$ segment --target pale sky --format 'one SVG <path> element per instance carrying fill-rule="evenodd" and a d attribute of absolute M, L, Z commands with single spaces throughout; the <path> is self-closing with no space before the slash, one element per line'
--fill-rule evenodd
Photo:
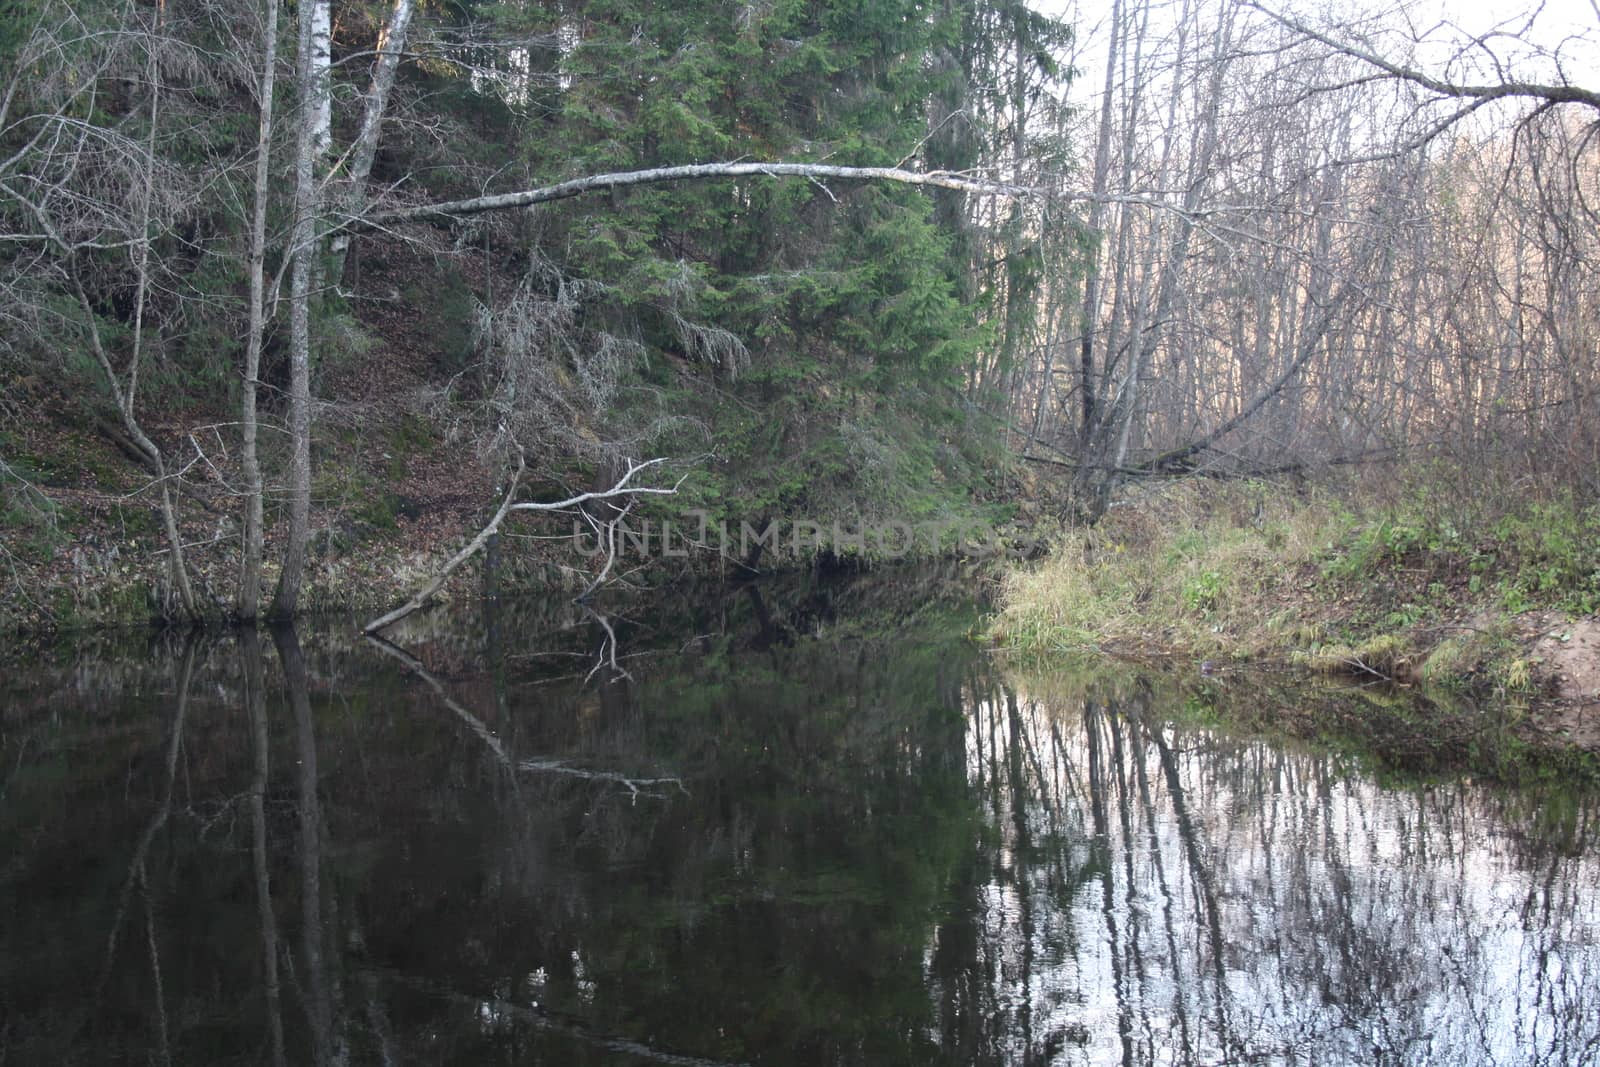
<path fill-rule="evenodd" d="M 1589 87 L 1600 87 L 1600 0 L 1531 0 L 1527 4 L 1489 5 L 1480 0 L 1376 0 L 1358 3 L 1347 0 L 1262 0 L 1267 4 L 1318 25 L 1325 25 L 1328 12 L 1344 12 L 1372 27 L 1375 11 L 1391 11 L 1381 22 L 1399 32 L 1426 36 L 1430 43 L 1417 51 L 1417 61 L 1434 74 L 1445 74 L 1445 66 L 1471 35 L 1495 33 L 1487 43 L 1508 67 L 1509 74 L 1523 80 L 1556 81 L 1556 72 L 1549 55 L 1559 50 L 1568 82 Z M 1080 75 L 1071 95 L 1079 99 L 1098 94 L 1103 80 L 1103 30 L 1112 10 L 1112 0 L 1033 0 L 1033 6 L 1040 11 L 1067 16 L 1079 30 L 1077 65 Z M 1493 67 L 1482 50 L 1468 52 L 1477 69 L 1464 68 L 1451 72 L 1459 81 L 1494 81 Z M 1155 0 L 1157 14 L 1151 22 L 1160 24 L 1160 9 L 1177 10 L 1178 0 Z"/>

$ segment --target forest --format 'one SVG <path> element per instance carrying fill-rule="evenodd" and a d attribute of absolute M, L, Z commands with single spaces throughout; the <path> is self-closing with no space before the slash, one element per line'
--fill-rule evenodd
<path fill-rule="evenodd" d="M 1175 485 L 1248 486 L 1257 527 L 1266 495 L 1329 490 L 1347 548 L 1367 537 L 1399 561 L 1422 545 L 1435 571 L 1487 574 L 1510 608 L 1558 603 L 1581 613 L 1600 602 L 1600 452 L 1597 259 L 1600 108 L 1592 23 L 1565 35 L 1524 14 L 1484 27 L 1421 24 L 1378 8 L 1324 18 L 1252 0 L 1114 0 L 1108 11 L 1051 13 L 1006 0 L 696 0 L 686 3 L 93 1 L 7 0 L 0 56 L 7 77 L 0 105 L 0 546 L 8 630 L 42 630 L 98 621 L 239 619 L 430 601 L 460 565 L 486 548 L 504 588 L 585 588 L 616 579 L 618 523 L 650 516 L 709 524 L 977 522 L 1004 532 L 1059 530 L 1092 546 L 1110 511 Z M 721 572 L 807 560 L 731 558 L 701 537 L 685 568 Z M 557 550 L 568 519 L 614 549 L 584 558 Z M 813 555 L 871 558 L 861 539 Z M 1560 544 L 1524 537 L 1557 526 Z"/>
<path fill-rule="evenodd" d="M 0 1064 L 465 1064 L 1212 1067 L 1217 1064 L 1584 1065 L 1600 1045 L 1600 222 L 1600 0 L 1557 0 L 1504 16 L 1371 0 L 305 0 L 0 0 Z"/>

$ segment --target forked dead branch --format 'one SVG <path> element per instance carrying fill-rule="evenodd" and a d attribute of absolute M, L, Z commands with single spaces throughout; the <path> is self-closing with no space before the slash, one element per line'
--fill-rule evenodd
<path fill-rule="evenodd" d="M 481 551 L 511 513 L 516 511 L 561 512 L 589 502 L 627 498 L 630 502 L 642 496 L 676 494 L 682 480 L 670 487 L 635 485 L 633 479 L 642 472 L 664 463 L 665 457 L 630 463 L 628 469 L 608 490 L 581 493 L 555 502 L 516 501 L 527 466 L 523 454 L 518 450 L 516 468 L 507 491 L 499 507 L 489 521 L 465 546 L 449 559 L 419 591 L 396 609 L 369 622 L 362 629 L 368 635 L 377 634 L 430 603 L 457 569 Z M 612 551 L 599 580 L 609 573 L 615 554 L 615 532 L 606 540 Z M 586 598 L 598 584 L 598 580 L 583 593 Z"/>

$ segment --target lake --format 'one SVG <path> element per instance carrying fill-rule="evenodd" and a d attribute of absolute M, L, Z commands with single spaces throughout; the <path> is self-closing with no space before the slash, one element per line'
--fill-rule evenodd
<path fill-rule="evenodd" d="M 1339 684 L 1143 672 L 1114 662 L 1017 669 L 971 639 L 982 620 L 968 578 L 930 571 L 829 581 L 807 578 L 618 600 L 600 614 L 558 601 L 511 600 L 432 613 L 376 644 L 343 619 L 248 635 L 99 634 L 43 648 L 0 684 L 0 1063 L 479 1064 L 1580 1064 L 1600 1061 L 1600 794 L 1558 776 L 1501 784 L 1454 748 L 1492 743 L 1493 728 L 1373 748 L 1340 729 L 1406 697 Z M 1328 726 L 1310 743 L 1260 728 L 1274 718 Z"/>

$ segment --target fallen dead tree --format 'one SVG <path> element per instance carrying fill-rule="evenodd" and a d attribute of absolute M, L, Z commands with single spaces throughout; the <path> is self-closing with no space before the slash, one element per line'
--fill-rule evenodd
<path fill-rule="evenodd" d="M 521 451 L 507 491 L 495 513 L 473 538 L 438 569 L 434 574 L 412 597 L 395 609 L 368 622 L 363 628 L 363 634 L 377 634 L 431 603 L 456 570 L 482 550 L 512 513 L 521 511 L 556 512 L 567 510 L 588 502 L 626 498 L 630 503 L 642 495 L 675 495 L 682 480 L 670 487 L 634 485 L 633 480 L 640 473 L 665 462 L 664 457 L 629 464 L 627 470 L 610 489 L 583 493 L 555 502 L 516 501 L 527 466 Z M 580 599 L 591 594 L 610 571 L 615 554 L 615 539 L 613 535 L 606 540 L 612 551 L 599 580 L 590 585 Z M 608 523 L 613 529 L 617 518 Z M 628 512 L 624 507 L 618 516 Z"/>

